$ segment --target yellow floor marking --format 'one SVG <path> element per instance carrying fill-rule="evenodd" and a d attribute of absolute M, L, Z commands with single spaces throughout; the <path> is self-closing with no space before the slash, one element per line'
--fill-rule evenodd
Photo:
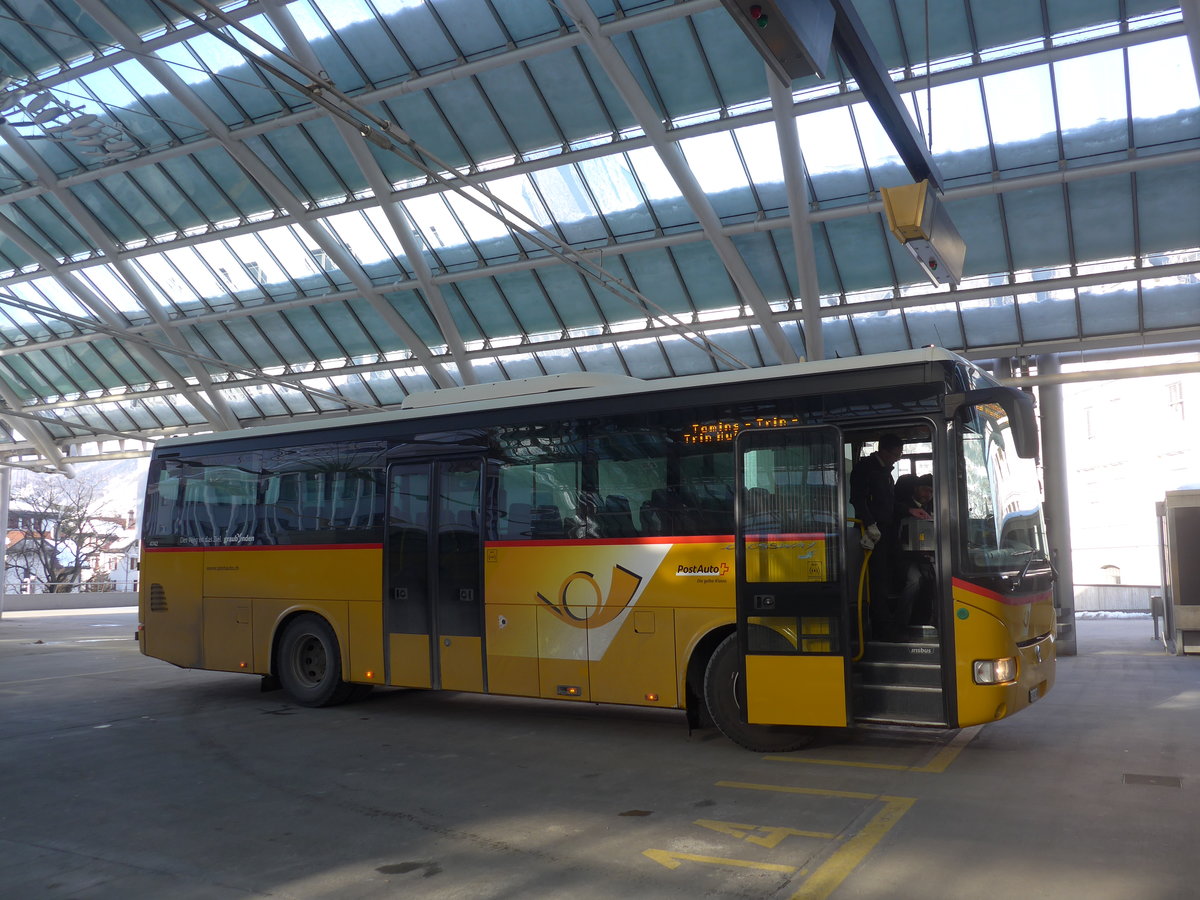
<path fill-rule="evenodd" d="M 770 849 L 774 848 L 787 836 L 809 837 L 823 839 L 834 839 L 836 835 L 831 833 L 800 830 L 783 827 L 762 826 L 701 819 L 696 820 L 693 824 L 735 837 Z M 763 835 L 754 835 L 753 832 L 763 832 Z"/>
<path fill-rule="evenodd" d="M 922 766 L 911 766 L 829 759 L 819 759 L 800 756 L 766 756 L 767 760 L 783 762 L 896 771 L 903 771 L 940 774 L 944 772 L 965 747 L 979 732 L 983 726 L 978 725 L 962 729 L 949 744 L 940 749 L 930 762 Z"/>
<path fill-rule="evenodd" d="M 716 786 L 742 789 L 789 793 L 817 796 L 870 800 L 881 799 L 878 794 L 819 789 L 804 788 L 789 786 L 720 781 L 716 783 Z"/>
<path fill-rule="evenodd" d="M 983 729 L 982 724 L 961 730 L 950 743 L 939 751 L 929 763 L 922 767 L 914 767 L 911 771 L 942 774 L 962 751 L 978 734 Z"/>
<path fill-rule="evenodd" d="M 824 900 L 829 897 L 874 848 L 884 836 L 915 803 L 915 798 L 890 797 L 882 796 L 877 799 L 885 801 L 884 807 L 858 832 L 813 873 L 793 896 L 792 900 Z"/>
<path fill-rule="evenodd" d="M 677 853 L 663 850 L 649 849 L 643 851 L 643 855 L 670 869 L 676 869 L 685 861 L 689 861 L 709 864 L 722 865 L 764 870 L 789 874 L 796 872 L 796 867 L 775 864 L 763 863 L 746 860 L 704 856 L 684 853 Z"/>
<path fill-rule="evenodd" d="M 805 881 L 792 900 L 823 900 L 828 897 L 880 841 L 883 837 L 916 802 L 916 798 L 784 786 L 734 782 L 716 782 L 717 786 L 797 794 L 883 801 L 884 806 L 865 826 L 848 840 Z"/>
<path fill-rule="evenodd" d="M 766 759 L 773 761 L 859 768 L 898 771 L 910 771 L 911 767 L 903 765 L 861 762 L 842 760 L 795 757 L 767 756 Z"/>

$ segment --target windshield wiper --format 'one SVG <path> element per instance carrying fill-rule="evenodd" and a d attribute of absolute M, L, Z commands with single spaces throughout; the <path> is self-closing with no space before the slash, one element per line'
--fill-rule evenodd
<path fill-rule="evenodd" d="M 1032 564 L 1036 561 L 1042 561 L 1048 564 L 1054 582 L 1058 580 L 1057 572 L 1049 556 L 1043 551 L 1037 548 L 1026 551 L 1020 551 L 1013 554 L 1015 556 L 1028 556 L 1013 585 L 1012 591 L 1018 591 L 1027 575 Z"/>

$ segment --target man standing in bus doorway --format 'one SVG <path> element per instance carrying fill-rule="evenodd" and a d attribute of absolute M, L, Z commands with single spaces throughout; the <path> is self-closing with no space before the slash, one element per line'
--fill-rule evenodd
<path fill-rule="evenodd" d="M 861 524 L 863 548 L 872 551 L 869 561 L 870 622 L 872 638 L 889 641 L 898 639 L 900 629 L 907 624 L 908 611 L 896 609 L 892 603 L 891 592 L 897 554 L 897 523 L 895 519 L 895 483 L 891 471 L 903 455 L 903 441 L 897 434 L 887 434 L 880 438 L 876 452 L 859 459 L 852 469 L 850 480 L 850 501 Z"/>

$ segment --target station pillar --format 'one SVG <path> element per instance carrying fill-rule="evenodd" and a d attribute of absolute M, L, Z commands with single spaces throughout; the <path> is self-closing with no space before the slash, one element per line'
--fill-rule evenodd
<path fill-rule="evenodd" d="M 1057 573 L 1054 590 L 1057 615 L 1057 654 L 1071 657 L 1077 653 L 1071 535 L 1069 515 L 1068 473 L 1066 459 L 1065 420 L 1061 384 L 1041 382 L 1038 386 L 1039 411 L 1046 515 L 1050 555 Z M 1058 375 L 1061 371 L 1059 359 L 1053 353 L 1034 357 L 1038 375 Z"/>

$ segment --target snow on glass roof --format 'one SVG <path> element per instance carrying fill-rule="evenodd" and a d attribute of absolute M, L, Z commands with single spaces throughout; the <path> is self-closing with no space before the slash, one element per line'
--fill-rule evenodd
<path fill-rule="evenodd" d="M 143 450 L 155 438 L 397 407 L 411 391 L 556 373 L 607 372 L 654 378 L 939 344 L 974 359 L 1194 341 L 1200 333 L 1200 113 L 1188 24 L 1178 6 L 1154 0 L 856 0 L 855 7 L 945 180 L 944 202 L 968 247 L 963 282 L 934 288 L 887 230 L 879 190 L 913 180 L 892 142 L 842 64 L 773 91 L 767 69 L 720 1 L 559 0 L 307 0 L 215 3 L 210 0 L 41 0 L 0 5 L 0 443 L 7 458 L 37 465 Z M 799 145 L 800 169 L 780 149 Z"/>

